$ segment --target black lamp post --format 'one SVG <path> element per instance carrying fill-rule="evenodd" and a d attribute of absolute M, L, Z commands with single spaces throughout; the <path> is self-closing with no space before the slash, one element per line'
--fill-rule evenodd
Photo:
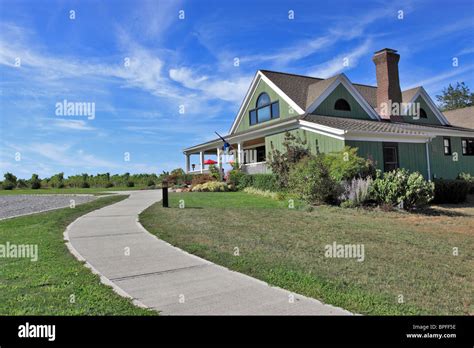
<path fill-rule="evenodd" d="M 166 179 L 162 181 L 162 205 L 163 207 L 167 207 L 169 206 L 168 201 L 168 182 Z"/>

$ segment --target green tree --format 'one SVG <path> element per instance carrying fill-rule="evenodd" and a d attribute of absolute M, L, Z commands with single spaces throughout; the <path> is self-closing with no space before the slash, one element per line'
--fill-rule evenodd
<path fill-rule="evenodd" d="M 16 187 L 17 183 L 17 177 L 11 173 L 7 172 L 8 173 L 4 174 L 4 180 L 2 183 L 2 188 L 6 190 L 11 190 Z"/>
<path fill-rule="evenodd" d="M 50 180 L 51 187 L 62 188 L 64 187 L 64 173 L 62 172 L 57 174 L 56 174 L 51 177 Z"/>
<path fill-rule="evenodd" d="M 436 97 L 440 104 L 439 106 L 442 111 L 451 110 L 462 108 L 474 105 L 474 93 L 471 93 L 469 88 L 462 81 L 461 83 L 457 82 L 456 87 L 453 87 L 450 83 L 447 88 L 444 88 L 441 95 L 437 95 Z"/>
<path fill-rule="evenodd" d="M 30 180 L 30 185 L 32 189 L 37 189 L 41 188 L 41 180 L 40 180 L 38 175 L 36 174 L 32 174 L 32 176 Z"/>

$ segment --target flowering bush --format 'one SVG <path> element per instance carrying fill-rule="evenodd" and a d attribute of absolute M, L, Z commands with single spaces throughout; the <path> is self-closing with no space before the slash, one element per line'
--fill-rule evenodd
<path fill-rule="evenodd" d="M 339 199 L 343 202 L 343 206 L 348 207 L 355 207 L 360 206 L 369 200 L 370 187 L 373 181 L 371 177 L 365 179 L 359 178 L 343 183 L 344 192 Z"/>
<path fill-rule="evenodd" d="M 425 180 L 421 174 L 416 172 L 410 174 L 407 169 L 398 169 L 393 171 L 382 174 L 380 170 L 377 171 L 376 178 L 371 186 L 370 193 L 375 200 L 380 203 L 394 206 L 398 205 L 408 210 L 425 205 L 433 199 L 434 195 L 434 184 Z"/>
<path fill-rule="evenodd" d="M 228 191 L 228 187 L 226 183 L 213 181 L 211 181 L 203 184 L 199 184 L 194 186 L 193 185 L 192 192 L 223 192 Z"/>

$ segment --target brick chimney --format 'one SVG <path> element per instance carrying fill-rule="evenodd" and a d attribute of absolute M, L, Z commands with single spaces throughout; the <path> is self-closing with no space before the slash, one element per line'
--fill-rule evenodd
<path fill-rule="evenodd" d="M 402 103 L 402 97 L 399 80 L 398 64 L 400 57 L 396 50 L 385 48 L 374 53 L 373 60 L 376 66 L 377 90 L 377 111 L 383 119 L 397 121 L 401 120 L 401 116 L 391 115 L 391 107 L 381 107 L 382 103 L 386 103 L 385 106 L 389 106 L 394 103 Z"/>

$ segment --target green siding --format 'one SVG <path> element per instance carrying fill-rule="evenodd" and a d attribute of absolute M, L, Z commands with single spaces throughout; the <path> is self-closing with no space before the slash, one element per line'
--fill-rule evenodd
<path fill-rule="evenodd" d="M 400 168 L 404 168 L 412 172 L 418 171 L 426 178 L 428 178 L 425 144 L 411 143 L 398 143 L 398 155 Z M 365 158 L 371 158 L 374 162 L 377 169 L 383 170 L 383 142 L 353 141 L 346 141 L 346 145 L 358 148 L 358 155 Z"/>
<path fill-rule="evenodd" d="M 420 108 L 424 109 L 427 115 L 427 118 L 423 118 L 415 119 L 414 120 L 412 116 L 408 116 L 404 117 L 404 120 L 409 123 L 420 124 L 431 124 L 440 125 L 442 124 L 425 101 L 420 95 L 415 101 L 415 103 L 420 103 Z"/>
<path fill-rule="evenodd" d="M 288 103 L 281 98 L 276 92 L 267 85 L 264 81 L 260 80 L 252 97 L 248 105 L 243 114 L 242 120 L 236 130 L 236 132 L 239 132 L 251 129 L 254 125 L 250 126 L 249 119 L 249 110 L 255 109 L 257 97 L 263 92 L 266 92 L 269 96 L 272 102 L 279 100 L 280 118 L 273 120 L 265 121 L 267 122 L 256 124 L 259 125 L 266 124 L 270 125 L 277 120 L 285 118 L 297 116 L 297 113 L 290 107 Z"/>
<path fill-rule="evenodd" d="M 426 147 L 425 143 L 398 143 L 399 163 L 400 168 L 404 168 L 409 170 L 411 172 L 419 172 L 426 178 L 428 178 L 427 162 L 426 157 Z"/>
<path fill-rule="evenodd" d="M 306 139 L 312 153 L 316 155 L 316 141 L 318 144 L 320 154 L 321 153 L 325 153 L 339 151 L 344 148 L 344 142 L 338 139 L 308 131 L 299 129 L 295 129 L 290 131 L 291 134 L 297 136 L 299 135 L 302 140 Z M 274 148 L 282 152 L 285 150 L 283 146 L 284 136 L 285 138 L 285 132 L 281 132 L 267 137 L 265 139 L 265 143 L 267 154 L 267 158 L 271 153 L 272 143 Z"/>
<path fill-rule="evenodd" d="M 461 137 L 449 137 L 451 141 L 451 150 L 452 154 L 457 153 L 458 161 L 453 161 L 453 155 L 444 155 L 443 138 L 444 137 L 440 136 L 433 139 L 429 146 L 430 148 L 430 159 L 432 176 L 435 178 L 454 179 L 461 172 L 465 172 L 474 175 L 474 156 L 463 156 L 462 152 Z"/>
<path fill-rule="evenodd" d="M 358 155 L 364 158 L 373 160 L 375 165 L 377 169 L 383 170 L 383 155 L 382 142 L 378 142 L 356 141 L 347 141 L 344 143 L 348 146 L 358 148 Z"/>
<path fill-rule="evenodd" d="M 344 117 L 348 118 L 365 119 L 372 119 L 369 115 L 342 84 L 340 83 L 335 89 L 316 109 L 313 114 L 328 116 Z M 334 109 L 335 102 L 341 98 L 345 99 L 349 104 L 351 108 L 351 111 L 343 111 Z"/>

